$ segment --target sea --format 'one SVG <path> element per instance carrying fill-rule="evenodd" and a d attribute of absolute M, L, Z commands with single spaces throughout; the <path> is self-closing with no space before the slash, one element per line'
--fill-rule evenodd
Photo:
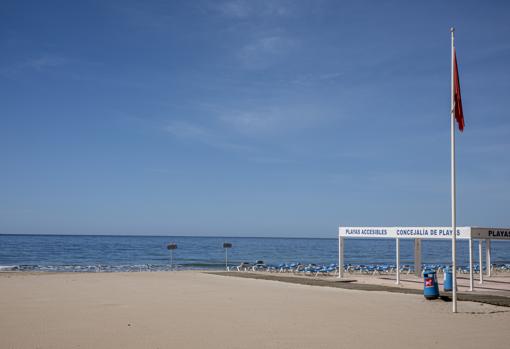
<path fill-rule="evenodd" d="M 117 236 L 95 235 L 0 235 L 0 271 L 61 272 L 106 272 L 184 270 L 188 269 L 215 270 L 225 269 L 226 256 L 228 265 L 233 266 L 246 262 L 262 261 L 269 265 L 278 265 L 283 263 L 324 264 L 338 263 L 338 238 L 279 238 L 257 237 L 195 237 L 173 236 Z M 344 253 L 346 264 L 359 265 L 395 264 L 395 241 L 382 239 L 346 239 Z M 422 263 L 427 264 L 449 264 L 451 253 L 451 241 L 431 241 L 425 240 L 422 244 Z M 498 264 L 510 264 L 510 241 L 492 241 L 492 262 Z M 401 240 L 401 263 L 412 265 L 414 260 L 414 240 Z M 458 241 L 458 265 L 468 265 L 468 241 Z M 478 259 L 478 247 L 475 241 L 474 246 L 475 264 Z M 178 247 L 172 251 L 166 248 L 171 243 L 175 243 Z M 227 251 L 222 247 L 225 242 L 233 244 Z"/>

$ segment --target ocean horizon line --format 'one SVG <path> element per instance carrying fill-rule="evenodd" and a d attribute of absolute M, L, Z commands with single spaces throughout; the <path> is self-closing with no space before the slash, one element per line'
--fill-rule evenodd
<path fill-rule="evenodd" d="M 337 236 L 333 237 L 310 237 L 288 236 L 245 236 L 223 235 L 159 235 L 121 234 L 71 234 L 49 233 L 0 233 L 0 236 L 63 236 L 86 237 L 158 237 L 181 238 L 224 238 L 247 239 L 315 239 L 332 240 L 336 240 L 339 238 Z"/>

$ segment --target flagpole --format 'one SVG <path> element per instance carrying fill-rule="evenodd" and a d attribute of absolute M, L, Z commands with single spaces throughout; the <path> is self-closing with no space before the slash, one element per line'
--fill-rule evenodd
<path fill-rule="evenodd" d="M 452 297 L 453 313 L 457 313 L 457 294 L 456 290 L 457 286 L 456 273 L 456 188 L 455 143 L 455 115 L 454 108 L 455 110 L 454 93 L 454 53 L 455 55 L 454 46 L 454 33 L 455 29 L 451 26 L 450 30 L 451 34 L 451 112 L 450 110 L 451 118 L 451 208 L 452 230 Z"/>

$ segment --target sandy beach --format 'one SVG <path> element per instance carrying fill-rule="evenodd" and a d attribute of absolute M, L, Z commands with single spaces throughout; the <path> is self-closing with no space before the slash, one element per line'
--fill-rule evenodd
<path fill-rule="evenodd" d="M 508 330 L 509 308 L 466 302 L 459 303 L 460 314 L 450 314 L 450 304 L 442 301 L 426 301 L 422 296 L 414 295 L 337 289 L 213 275 L 197 272 L 160 272 L 156 273 L 60 273 L 54 274 L 0 273 L 0 348 L 346 348 L 407 348 L 454 347 L 473 348 L 483 347 L 507 348 L 510 337 Z"/>

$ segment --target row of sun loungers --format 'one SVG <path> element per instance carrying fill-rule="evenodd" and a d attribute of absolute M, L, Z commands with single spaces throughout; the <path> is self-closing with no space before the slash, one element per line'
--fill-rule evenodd
<path fill-rule="evenodd" d="M 252 264 L 245 262 L 242 263 L 238 266 L 228 268 L 231 271 L 262 271 L 276 273 L 290 273 L 310 275 L 328 275 L 332 274 L 337 273 L 338 269 L 337 264 L 321 265 L 310 264 L 306 265 L 300 263 L 296 263 L 273 265 L 267 265 L 261 261 L 257 261 L 256 263 Z"/>
<path fill-rule="evenodd" d="M 290 263 L 284 263 L 276 265 L 270 265 L 266 264 L 262 261 L 258 261 L 254 263 L 244 262 L 237 266 L 229 267 L 229 271 L 261 271 L 275 273 L 288 273 L 317 276 L 322 275 L 326 276 L 338 274 L 338 265 L 334 263 L 317 265 L 318 264 L 302 264 L 298 262 Z M 396 273 L 397 266 L 390 264 L 346 264 L 343 269 L 348 273 L 369 274 L 374 275 Z M 434 270 L 439 273 L 445 272 L 450 266 L 443 264 L 426 264 L 422 266 L 422 270 Z M 495 264 L 491 265 L 491 271 L 498 272 L 496 271 L 510 272 L 510 263 L 507 264 Z M 402 264 L 399 268 L 400 273 L 409 274 L 414 273 L 414 265 Z M 469 266 L 460 266 L 457 271 L 460 273 L 469 274 Z M 473 264 L 473 271 L 477 274 L 480 268 L 478 264 Z M 487 270 L 484 266 L 482 270 Z"/>

